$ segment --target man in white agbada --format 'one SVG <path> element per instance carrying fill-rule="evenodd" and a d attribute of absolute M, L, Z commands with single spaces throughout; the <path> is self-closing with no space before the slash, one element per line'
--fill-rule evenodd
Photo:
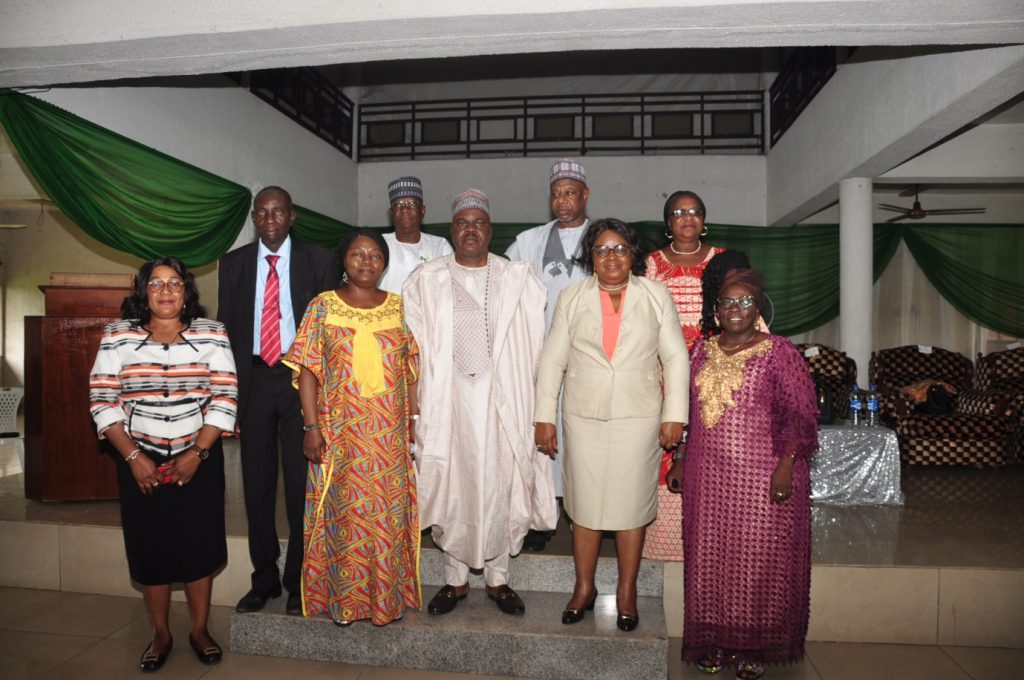
<path fill-rule="evenodd" d="M 389 249 L 389 264 L 377 287 L 399 295 L 403 285 L 413 270 L 424 262 L 452 254 L 452 249 L 446 238 L 422 233 L 421 228 L 426 211 L 422 184 L 419 178 L 405 175 L 394 180 L 388 185 L 389 209 L 388 214 L 395 231 L 383 235 Z"/>
<path fill-rule="evenodd" d="M 414 271 L 403 289 L 407 322 L 420 347 L 421 369 L 418 390 L 420 413 L 415 432 L 419 459 L 418 494 L 422 525 L 431 527 L 434 542 L 443 550 L 446 584 L 427 605 L 431 614 L 448 614 L 469 591 L 469 569 L 483 569 L 487 595 L 507 614 L 524 614 L 526 605 L 508 584 L 509 558 L 519 552 L 528 529 L 552 530 L 557 519 L 550 460 L 536 449 L 533 436 L 534 383 L 544 332 L 545 289 L 526 263 L 513 263 L 487 252 L 492 230 L 487 196 L 471 188 L 458 195 L 452 205 L 454 255 L 427 262 Z"/>
<path fill-rule="evenodd" d="M 586 216 L 586 208 L 589 195 L 585 170 L 582 164 L 572 159 L 559 159 L 552 166 L 549 178 L 550 192 L 550 211 L 556 218 L 546 224 L 521 232 L 505 254 L 510 260 L 528 262 L 535 273 L 547 287 L 548 299 L 545 317 L 545 332 L 549 331 L 559 295 L 565 288 L 588 277 L 584 268 L 574 262 L 582 238 L 591 221 Z M 531 532 L 526 539 L 526 548 L 535 551 L 543 550 L 549 535 Z M 562 497 L 562 457 L 557 455 L 553 467 L 555 494 Z M 562 441 L 560 409 L 556 422 L 559 440 Z"/>

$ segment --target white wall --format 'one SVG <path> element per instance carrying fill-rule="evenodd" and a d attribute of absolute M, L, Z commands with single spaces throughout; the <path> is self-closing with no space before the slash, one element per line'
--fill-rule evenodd
<path fill-rule="evenodd" d="M 165 84 L 152 86 L 131 84 L 113 87 L 55 88 L 36 96 L 100 125 L 227 179 L 254 189 L 270 184 L 280 185 L 289 190 L 295 203 L 348 222 L 356 217 L 356 163 L 247 91 L 223 77 L 210 77 L 168 80 Z"/>
<path fill-rule="evenodd" d="M 613 216 L 627 221 L 661 220 L 663 203 L 673 191 L 687 189 L 697 192 L 707 204 L 710 223 L 760 225 L 765 223 L 765 159 L 761 156 L 694 156 L 588 157 L 581 159 L 586 169 L 590 191 L 588 213 L 593 218 Z M 410 174 L 420 177 L 424 184 L 427 223 L 450 221 L 450 203 L 456 194 L 468 187 L 480 188 L 490 197 L 492 218 L 496 222 L 532 222 L 540 224 L 550 220 L 548 197 L 550 168 L 554 158 L 518 158 L 365 163 L 359 164 L 359 224 L 373 227 L 388 224 L 386 186 L 395 177 Z"/>
<path fill-rule="evenodd" d="M 276 183 L 290 190 L 296 203 L 343 220 L 353 222 L 357 215 L 357 167 L 351 160 L 254 96 L 220 77 L 195 81 L 195 86 L 184 86 L 181 81 L 171 87 L 95 87 L 51 90 L 38 96 L 95 123 L 251 189 Z M 103 273 L 131 272 L 139 268 L 140 259 L 111 249 L 93 239 L 55 210 L 40 213 L 38 208 L 4 212 L 2 220 L 28 223 L 27 229 L 0 231 L 0 283 L 3 287 L 4 363 L 3 384 L 23 384 L 23 316 L 43 314 L 43 297 L 37 286 L 47 283 L 51 271 Z M 202 302 L 212 316 L 216 314 L 216 264 L 196 268 Z M 239 241 L 252 239 L 251 224 L 246 227 Z"/>
<path fill-rule="evenodd" d="M 889 49 L 862 49 L 831 78 L 768 155 L 768 222 L 782 224 L 803 219 L 838 198 L 838 181 L 850 176 L 877 177 L 921 151 L 951 135 L 1021 92 L 1024 82 L 1024 45 L 983 49 L 902 51 Z"/>

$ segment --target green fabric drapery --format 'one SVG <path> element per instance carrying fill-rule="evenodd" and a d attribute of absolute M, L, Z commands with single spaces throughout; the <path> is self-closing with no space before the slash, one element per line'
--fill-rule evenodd
<path fill-rule="evenodd" d="M 792 335 L 814 329 L 836 318 L 839 312 L 839 225 L 799 225 L 786 228 L 769 228 L 734 225 L 709 224 L 706 240 L 713 245 L 740 250 L 747 254 L 753 266 L 763 271 L 768 293 L 776 310 L 771 331 L 781 335 Z M 893 255 L 898 239 L 894 243 L 888 225 L 875 225 L 873 252 L 874 263 L 873 280 L 877 280 Z M 650 221 L 635 224 L 644 235 L 646 244 L 651 248 L 662 247 L 665 242 L 663 222 Z"/>
<path fill-rule="evenodd" d="M 294 207 L 297 215 L 291 231 L 294 236 L 300 240 L 323 247 L 332 252 L 336 251 L 340 238 L 353 227 L 346 223 L 308 209 L 296 204 Z"/>
<path fill-rule="evenodd" d="M 19 155 L 43 190 L 70 219 L 94 238 L 114 248 L 147 259 L 172 253 L 191 267 L 214 261 L 232 245 L 245 221 L 251 198 L 247 189 L 112 132 L 40 100 L 8 91 L 0 91 L 0 119 Z"/>
<path fill-rule="evenodd" d="M 902 236 L 915 260 L 941 295 L 966 317 L 982 325 L 1016 337 L 1024 337 L 1024 225 L 1008 224 L 982 224 L 978 225 L 948 224 L 937 225 L 902 225 Z"/>
<path fill-rule="evenodd" d="M 38 99 L 0 89 L 0 119 L 25 165 L 61 210 L 89 235 L 115 248 L 145 258 L 174 254 L 193 267 L 214 261 L 231 247 L 244 223 L 251 204 L 250 190 L 107 130 Z M 1024 335 L 1024 225 L 948 224 L 879 224 L 874 226 L 873 275 L 876 281 L 890 261 L 901 239 L 906 239 L 910 251 L 939 292 L 964 315 L 986 327 L 1019 337 Z M 773 332 L 790 335 L 813 329 L 835 318 L 839 312 L 839 242 L 837 225 L 800 225 L 786 228 L 710 225 L 709 242 L 746 251 L 756 267 L 764 270 L 776 311 Z M 352 226 L 296 204 L 298 215 L 293 232 L 298 239 L 335 249 L 338 240 Z M 494 223 L 491 251 L 502 254 L 518 233 L 536 223 Z M 661 221 L 634 221 L 649 248 L 660 247 L 664 241 Z M 425 232 L 448 237 L 451 228 L 447 222 L 424 225 Z"/>

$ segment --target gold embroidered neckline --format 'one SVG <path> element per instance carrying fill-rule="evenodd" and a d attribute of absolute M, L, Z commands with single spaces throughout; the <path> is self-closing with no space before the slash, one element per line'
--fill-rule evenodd
<path fill-rule="evenodd" d="M 753 345 L 728 356 L 719 346 L 717 335 L 706 342 L 705 346 L 707 358 L 695 380 L 700 404 L 700 416 L 705 427 L 710 429 L 716 425 L 727 407 L 735 407 L 734 393 L 743 387 L 746 363 L 752 358 L 766 354 L 771 346 L 769 338 L 764 338 Z"/>

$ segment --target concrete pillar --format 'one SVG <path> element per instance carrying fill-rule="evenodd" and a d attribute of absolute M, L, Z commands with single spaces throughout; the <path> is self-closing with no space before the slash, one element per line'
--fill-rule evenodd
<path fill-rule="evenodd" d="M 858 383 L 863 387 L 868 383 L 868 368 L 872 346 L 873 331 L 872 294 L 873 236 L 872 179 L 859 177 L 842 179 L 839 183 L 840 264 L 840 348 L 856 361 L 858 372 Z"/>

